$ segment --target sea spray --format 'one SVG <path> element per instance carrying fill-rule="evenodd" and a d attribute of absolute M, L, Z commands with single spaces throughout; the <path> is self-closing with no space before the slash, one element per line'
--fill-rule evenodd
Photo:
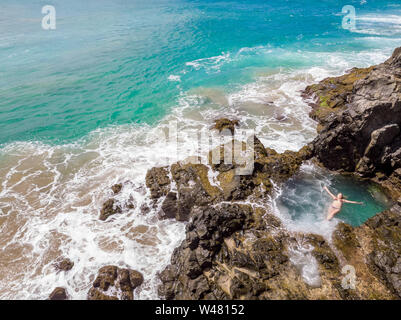
<path fill-rule="evenodd" d="M 305 282 L 309 285 L 313 287 L 321 287 L 321 280 L 319 272 L 319 266 L 316 259 L 312 254 L 313 246 L 300 243 L 297 244 L 290 248 L 289 247 L 290 260 L 293 264 L 298 270 Z"/>

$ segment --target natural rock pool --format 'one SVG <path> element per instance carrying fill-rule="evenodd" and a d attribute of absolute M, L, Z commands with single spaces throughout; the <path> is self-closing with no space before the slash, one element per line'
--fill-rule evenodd
<path fill-rule="evenodd" d="M 278 197 L 275 202 L 276 208 L 282 217 L 293 225 L 297 225 L 302 229 L 313 232 L 317 232 L 316 228 L 324 228 L 331 223 L 325 221 L 327 211 L 332 201 L 329 195 L 324 191 L 323 187 L 327 186 L 333 194 L 343 193 L 346 199 L 360 202 L 364 205 L 350 204 L 344 203 L 341 211 L 333 220 L 341 220 L 353 226 L 358 226 L 364 223 L 368 219 L 377 214 L 391 207 L 391 202 L 383 193 L 378 186 L 368 182 L 359 181 L 354 178 L 334 174 L 313 165 L 303 165 L 299 174 L 290 179 L 282 188 Z"/>

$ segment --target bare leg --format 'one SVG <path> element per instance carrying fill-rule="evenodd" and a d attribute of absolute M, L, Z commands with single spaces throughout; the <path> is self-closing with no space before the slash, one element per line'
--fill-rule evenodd
<path fill-rule="evenodd" d="M 335 215 L 339 213 L 341 209 L 336 209 L 331 207 L 328 212 L 328 214 L 326 218 L 326 220 L 330 221 Z"/>

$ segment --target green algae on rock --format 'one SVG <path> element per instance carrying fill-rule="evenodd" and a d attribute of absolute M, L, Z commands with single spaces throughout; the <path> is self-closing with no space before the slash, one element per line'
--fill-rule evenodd
<path fill-rule="evenodd" d="M 321 130 L 327 116 L 334 113 L 334 114 L 346 109 L 353 91 L 355 82 L 366 77 L 373 68 L 372 66 L 368 68 L 354 68 L 348 71 L 348 73 L 339 77 L 333 77 L 327 78 L 316 84 L 310 85 L 303 91 L 302 95 L 305 99 L 309 99 L 312 109 L 310 116 L 320 124 L 317 131 Z"/>

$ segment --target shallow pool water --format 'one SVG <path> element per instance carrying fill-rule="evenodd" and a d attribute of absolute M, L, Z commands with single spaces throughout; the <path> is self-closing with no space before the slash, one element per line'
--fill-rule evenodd
<path fill-rule="evenodd" d="M 323 188 L 327 186 L 333 194 L 343 193 L 346 199 L 360 202 L 364 205 L 350 204 L 344 203 L 341 211 L 333 220 L 336 222 L 343 221 L 353 226 L 358 226 L 364 223 L 366 220 L 391 206 L 391 202 L 383 193 L 378 186 L 368 182 L 359 181 L 354 178 L 331 173 L 321 169 L 313 165 L 304 165 L 301 169 L 300 173 L 288 181 L 283 187 L 279 196 L 276 201 L 276 206 L 279 213 L 293 224 L 301 226 L 314 232 L 312 225 L 319 229 L 318 223 L 327 224 L 324 220 L 332 200 Z"/>

